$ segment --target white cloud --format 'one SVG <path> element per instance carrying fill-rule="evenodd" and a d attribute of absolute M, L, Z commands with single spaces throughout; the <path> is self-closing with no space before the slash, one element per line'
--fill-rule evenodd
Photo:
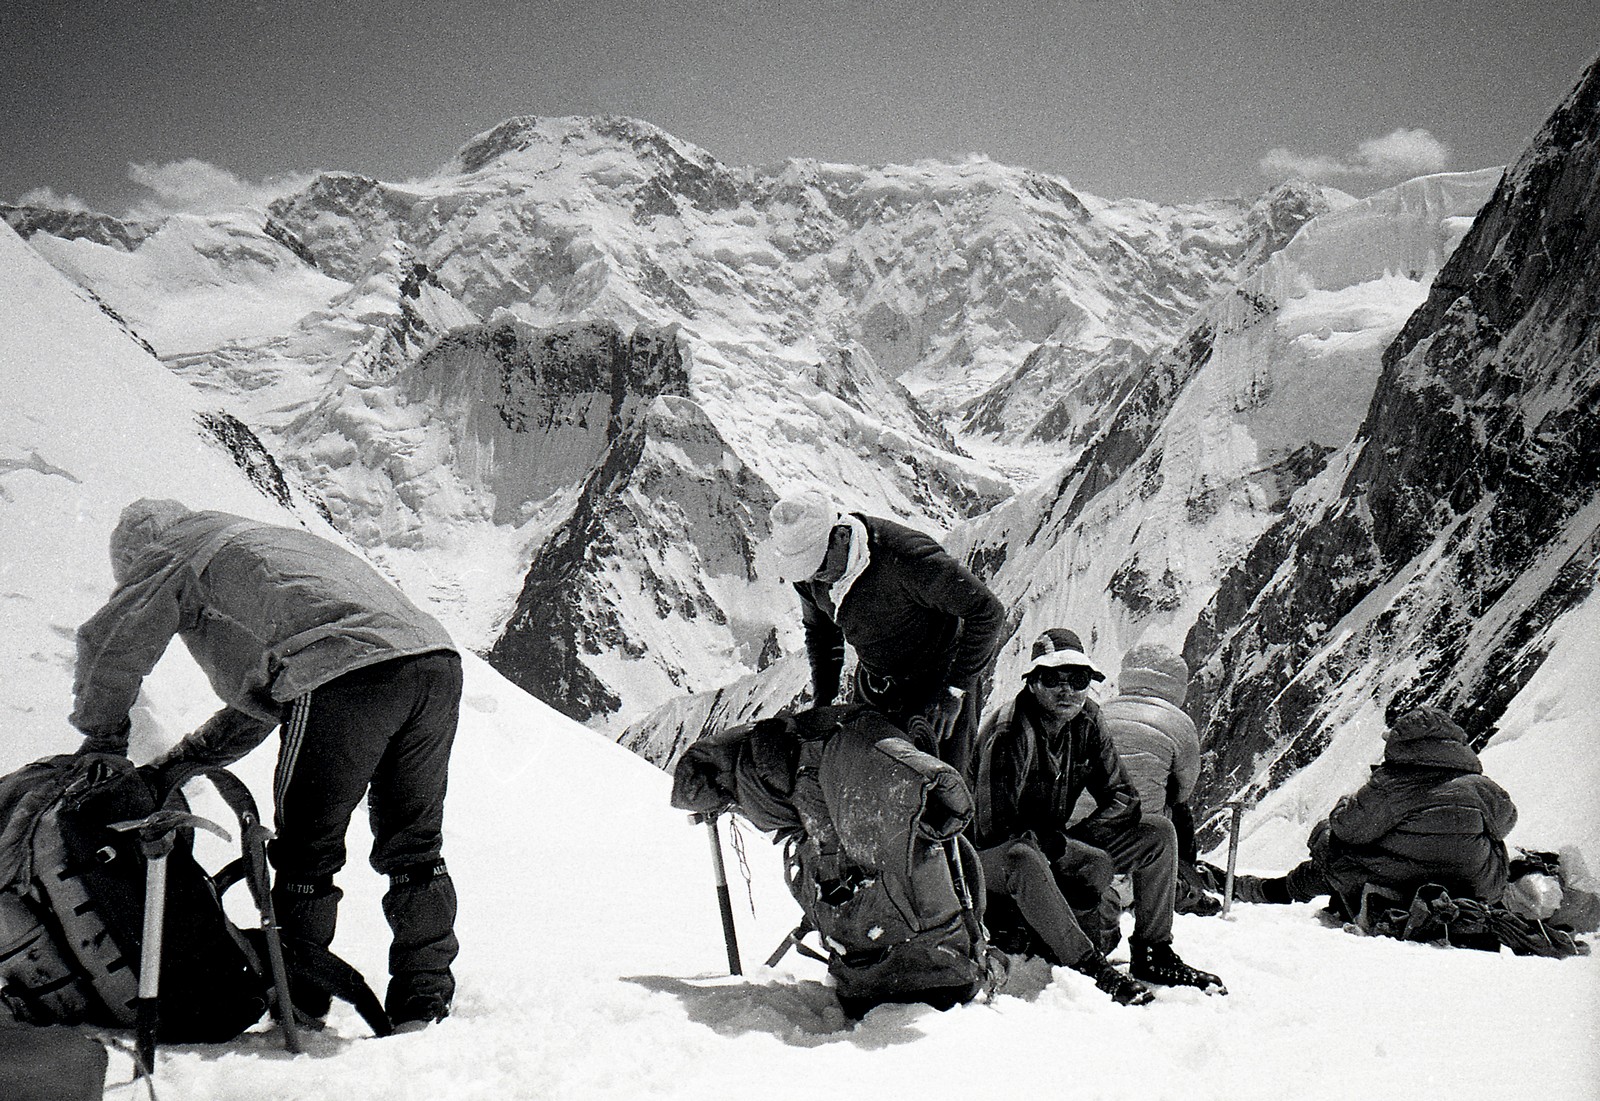
<path fill-rule="evenodd" d="M 1451 151 L 1426 129 L 1398 128 L 1387 135 L 1361 141 L 1352 155 L 1341 159 L 1324 154 L 1303 154 L 1281 147 L 1270 149 L 1258 162 L 1258 169 L 1263 175 L 1273 178 L 1296 176 L 1318 182 L 1344 177 L 1405 178 L 1444 170 L 1450 161 Z"/>
<path fill-rule="evenodd" d="M 128 178 L 152 193 L 130 213 L 146 216 L 156 216 L 175 213 L 207 213 L 242 207 L 259 207 L 302 186 L 308 178 L 304 176 L 280 176 L 257 182 L 242 179 L 226 169 L 195 158 L 189 158 L 162 164 L 133 162 L 129 164 Z"/>
<path fill-rule="evenodd" d="M 58 193 L 48 185 L 27 191 L 16 199 L 15 205 L 43 207 L 58 210 L 89 212 L 92 208 L 84 200 L 70 193 Z"/>
<path fill-rule="evenodd" d="M 1409 129 L 1400 128 L 1383 137 L 1361 141 L 1357 151 L 1357 162 L 1369 166 L 1373 173 L 1383 175 L 1403 175 L 1410 176 L 1442 171 L 1450 160 L 1450 150 L 1426 129 Z"/>

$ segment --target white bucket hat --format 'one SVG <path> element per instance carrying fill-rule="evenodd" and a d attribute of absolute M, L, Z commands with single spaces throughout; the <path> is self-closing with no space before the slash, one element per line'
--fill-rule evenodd
<path fill-rule="evenodd" d="M 1030 663 L 1023 673 L 1024 679 L 1036 669 L 1069 666 L 1079 666 L 1089 670 L 1094 681 L 1106 680 L 1106 675 L 1086 653 L 1078 636 L 1072 631 L 1062 628 L 1051 628 L 1040 634 L 1034 642 L 1031 652 Z"/>

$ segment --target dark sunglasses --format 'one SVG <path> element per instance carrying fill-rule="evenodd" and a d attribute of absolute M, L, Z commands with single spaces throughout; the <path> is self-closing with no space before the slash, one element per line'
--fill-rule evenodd
<path fill-rule="evenodd" d="M 1088 689 L 1094 678 L 1091 670 L 1081 666 L 1036 669 L 1032 675 L 1036 682 L 1047 688 L 1055 688 L 1064 684 L 1075 691 L 1081 692 Z"/>

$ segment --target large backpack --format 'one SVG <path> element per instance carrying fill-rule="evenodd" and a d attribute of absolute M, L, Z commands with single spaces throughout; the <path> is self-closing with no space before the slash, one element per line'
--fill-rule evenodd
<path fill-rule="evenodd" d="M 0 779 L 0 989 L 0 1013 L 26 1024 L 134 1027 L 145 907 L 146 861 L 138 831 L 114 828 L 184 804 L 180 787 L 158 791 L 151 776 L 120 757 L 51 756 Z M 273 988 L 263 930 L 237 927 L 224 910 L 222 895 L 235 883 L 245 879 L 259 903 L 266 893 L 265 872 L 243 855 L 212 874 L 194 859 L 192 830 L 182 828 L 166 861 L 165 915 L 160 968 L 160 1039 L 165 1042 L 218 1042 L 232 1039 L 263 1017 Z M 379 1002 L 355 970 L 321 948 L 285 937 L 284 959 L 294 978 L 350 1000 L 379 1035 L 391 1028 Z M 247 787 L 221 769 L 205 771 L 246 832 L 260 821 Z"/>
<path fill-rule="evenodd" d="M 942 1008 L 972 999 L 994 983 L 999 960 L 989 948 L 982 924 L 984 889 L 976 854 L 960 835 L 972 814 L 971 796 L 955 770 L 918 749 L 886 717 L 868 708 L 818 708 L 719 733 L 689 748 L 676 769 L 674 806 L 709 813 L 736 806 L 759 828 L 775 831 L 784 845 L 787 883 L 806 919 L 793 943 L 827 964 L 843 1009 L 854 1017 L 883 1002 L 923 1001 Z M 801 938 L 808 929 L 820 934 L 822 951 L 808 949 Z"/>

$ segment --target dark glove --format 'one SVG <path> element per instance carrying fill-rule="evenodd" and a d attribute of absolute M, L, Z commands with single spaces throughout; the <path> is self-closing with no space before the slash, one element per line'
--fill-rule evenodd
<path fill-rule="evenodd" d="M 125 718 L 120 725 L 110 730 L 83 731 L 83 740 L 73 755 L 104 754 L 126 758 L 131 728 L 131 719 Z"/>
<path fill-rule="evenodd" d="M 171 766 L 150 763 L 136 767 L 135 771 L 147 785 L 158 803 L 163 801 L 170 790 L 173 778 Z"/>
<path fill-rule="evenodd" d="M 964 697 L 948 692 L 941 694 L 929 708 L 928 715 L 935 746 L 941 746 L 955 730 L 964 705 Z"/>

